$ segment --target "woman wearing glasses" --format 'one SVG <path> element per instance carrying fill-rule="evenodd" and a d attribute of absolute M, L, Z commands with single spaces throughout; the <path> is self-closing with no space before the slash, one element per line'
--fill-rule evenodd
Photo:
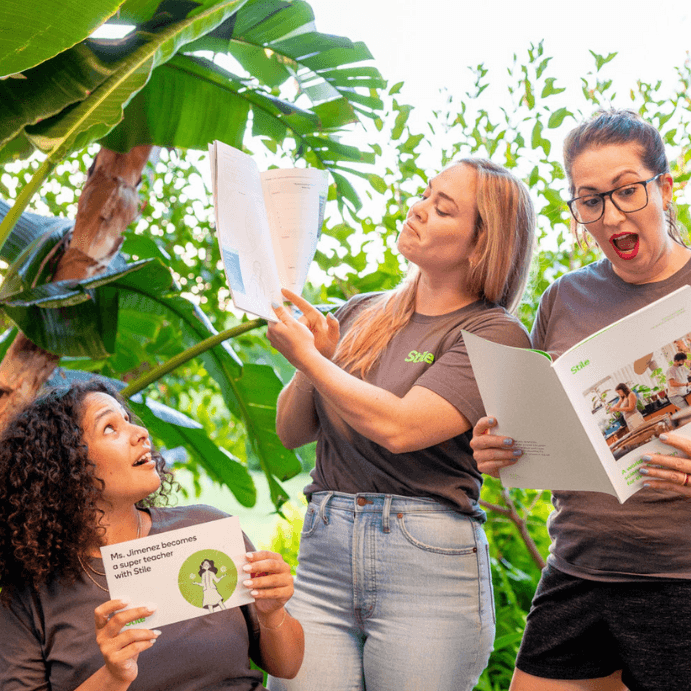
<path fill-rule="evenodd" d="M 602 493 L 555 491 L 549 529 L 553 545 L 534 600 L 516 665 L 511 691 L 619 691 L 627 686 L 638 691 L 687 691 L 691 674 L 691 659 L 688 649 L 691 633 L 691 503 L 685 495 L 647 487 L 620 505 L 615 498 Z M 573 198 L 568 204 L 577 224 L 591 234 L 606 257 L 560 278 L 543 295 L 531 336 L 533 346 L 557 356 L 582 339 L 630 313 L 691 282 L 691 250 L 682 242 L 672 206 L 672 181 L 662 139 L 656 129 L 630 111 L 601 112 L 569 133 L 565 143 L 565 167 Z M 491 433 L 496 421 L 485 417 L 475 427 L 472 444 L 480 471 L 497 476 L 500 468 L 520 461 L 520 449 L 514 449 L 512 440 Z M 680 485 L 686 473 L 673 474 Z"/>

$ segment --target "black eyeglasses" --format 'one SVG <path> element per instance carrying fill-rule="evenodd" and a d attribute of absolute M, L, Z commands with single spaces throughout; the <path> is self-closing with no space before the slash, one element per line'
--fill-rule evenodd
<path fill-rule="evenodd" d="M 603 193 L 594 193 L 575 198 L 567 202 L 572 215 L 578 223 L 586 225 L 597 221 L 604 215 L 605 203 L 605 198 L 609 197 L 615 208 L 624 213 L 630 213 L 641 210 L 647 206 L 648 200 L 647 184 L 656 180 L 665 173 L 660 173 L 647 180 L 627 184 Z"/>

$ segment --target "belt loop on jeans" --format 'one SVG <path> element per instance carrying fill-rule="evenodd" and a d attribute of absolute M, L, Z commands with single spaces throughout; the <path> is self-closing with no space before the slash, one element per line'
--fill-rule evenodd
<path fill-rule="evenodd" d="M 389 522 L 390 512 L 393 496 L 389 494 L 385 495 L 382 513 L 382 528 L 384 533 L 389 533 L 390 529 Z"/>
<path fill-rule="evenodd" d="M 323 521 L 325 525 L 328 525 L 329 521 L 327 516 L 325 512 L 327 504 L 332 497 L 335 492 L 331 491 L 327 492 L 320 504 L 318 512 L 318 517 Z"/>

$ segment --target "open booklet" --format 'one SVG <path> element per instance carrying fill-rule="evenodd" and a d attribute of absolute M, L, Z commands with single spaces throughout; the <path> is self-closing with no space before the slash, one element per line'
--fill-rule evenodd
<path fill-rule="evenodd" d="M 214 141 L 209 147 L 217 234 L 229 287 L 235 307 L 271 321 L 277 321 L 270 304 L 282 304 L 281 288 L 287 288 L 298 294 L 302 292 L 321 230 L 328 188 L 328 172 L 314 168 L 298 169 L 276 169 L 260 173 L 253 158 L 219 141 Z"/>
<path fill-rule="evenodd" d="M 125 599 L 132 608 L 152 603 L 158 608 L 151 616 L 131 622 L 129 628 L 153 628 L 253 602 L 250 592 L 242 583 L 244 573 L 242 567 L 247 563 L 244 539 L 238 517 L 228 517 L 104 547 L 101 551 L 108 587 L 111 599 Z"/>
<path fill-rule="evenodd" d="M 545 353 L 493 343 L 465 331 L 463 335 L 486 411 L 499 421 L 493 433 L 512 437 L 524 454 L 517 463 L 500 471 L 502 482 L 511 487 L 606 492 L 623 502 L 641 488 L 645 478 L 638 473 L 642 455 L 649 453 L 675 454 L 676 450 L 660 442 L 657 437 L 669 429 L 691 438 L 691 408 L 673 405 L 665 395 L 664 376 L 678 351 L 676 343 L 684 343 L 691 330 L 691 286 L 686 286 L 588 337 L 565 352 L 554 363 Z M 628 423 L 610 410 L 619 397 L 614 390 L 622 383 L 630 389 L 651 392 L 657 388 L 656 400 L 649 403 Z"/>

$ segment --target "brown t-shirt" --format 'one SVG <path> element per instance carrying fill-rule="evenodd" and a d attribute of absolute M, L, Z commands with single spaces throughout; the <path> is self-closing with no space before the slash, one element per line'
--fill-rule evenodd
<path fill-rule="evenodd" d="M 65 585 L 56 580 L 36 592 L 29 588 L 17 593 L 8 607 L 0 605 L 0 688 L 4 691 L 73 691 L 105 663 L 96 643 L 94 625 L 94 609 L 110 596 L 84 577 L 72 585 Z M 129 687 L 130 691 L 229 691 L 263 691 L 261 672 L 250 669 L 249 654 L 250 638 L 246 621 L 240 608 L 236 607 L 197 618 L 164 626 L 155 646 L 141 653 L 138 659 L 139 675 Z M 150 509 L 152 524 L 151 535 L 226 517 L 225 513 L 211 507 L 199 506 Z M 95 569 L 102 572 L 102 561 L 95 559 L 91 561 Z M 105 578 L 93 576 L 105 584 Z"/>
<path fill-rule="evenodd" d="M 691 578 L 691 500 L 675 493 L 643 488 L 621 505 L 615 497 L 604 493 L 555 491 L 552 496 L 555 510 L 550 517 L 548 525 L 552 543 L 549 562 L 564 573 L 593 580 L 612 581 L 642 580 L 652 578 Z M 639 285 L 626 283 L 615 274 L 609 261 L 605 259 L 559 278 L 543 295 L 532 333 L 533 347 L 548 352 L 554 359 L 582 339 L 650 303 L 691 282 L 691 260 L 676 274 L 663 281 Z"/>
<path fill-rule="evenodd" d="M 351 493 L 382 493 L 435 499 L 479 520 L 485 520 L 485 515 L 477 503 L 482 480 L 469 447 L 470 431 L 433 446 L 413 452 L 395 454 L 365 437 L 341 421 L 332 422 L 320 396 L 315 392 L 315 404 L 319 420 L 316 467 L 312 473 L 313 482 L 304 490 L 308 496 L 317 491 L 330 490 Z M 529 346 L 528 334 L 518 320 L 499 307 L 481 300 L 442 316 L 429 316 L 415 313 L 408 324 L 395 335 L 367 377 L 368 382 L 402 397 L 414 386 L 426 387 L 451 403 L 474 425 L 485 413 L 461 333 L 462 328 L 493 341 L 523 348 Z M 378 294 L 365 294 L 352 299 L 337 312 L 341 333 L 345 333 L 355 318 Z"/>

